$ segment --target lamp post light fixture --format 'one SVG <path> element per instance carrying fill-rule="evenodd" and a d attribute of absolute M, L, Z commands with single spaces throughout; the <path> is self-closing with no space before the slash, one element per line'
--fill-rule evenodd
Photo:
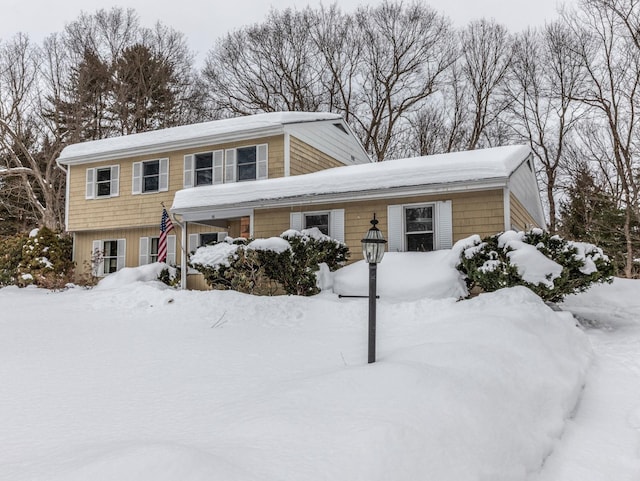
<path fill-rule="evenodd" d="M 386 241 L 383 236 L 381 231 L 377 228 L 378 221 L 374 213 L 373 218 L 370 222 L 372 226 L 367 233 L 364 239 L 361 240 L 364 259 L 369 265 L 369 318 L 368 341 L 368 363 L 374 363 L 376 355 L 376 300 L 377 264 L 381 262 L 384 255 Z"/>

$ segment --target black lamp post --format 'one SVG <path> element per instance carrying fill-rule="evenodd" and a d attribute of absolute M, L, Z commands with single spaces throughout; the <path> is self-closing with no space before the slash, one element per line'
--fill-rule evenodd
<path fill-rule="evenodd" d="M 369 265 L 369 309 L 368 354 L 368 363 L 375 363 L 376 335 L 376 292 L 377 270 L 377 264 L 381 262 L 384 255 L 386 241 L 381 232 L 376 226 L 378 222 L 373 213 L 373 218 L 370 222 L 372 225 L 362 242 L 363 254 L 365 260 Z"/>

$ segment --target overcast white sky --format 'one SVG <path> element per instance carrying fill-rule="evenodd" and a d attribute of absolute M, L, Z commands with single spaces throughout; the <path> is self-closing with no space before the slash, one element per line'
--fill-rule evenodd
<path fill-rule="evenodd" d="M 220 0 L 183 0 L 173 1 L 151 0 L 129 0 L 125 2 L 114 2 L 102 0 L 65 0 L 59 3 L 48 0 L 2 0 L 0 11 L 0 39 L 5 40 L 20 32 L 27 33 L 37 44 L 48 34 L 61 31 L 67 23 L 74 20 L 83 11 L 92 13 L 101 8 L 108 9 L 114 6 L 134 8 L 139 15 L 142 25 L 150 26 L 159 21 L 185 34 L 194 52 L 201 60 L 216 40 L 227 32 L 240 26 L 261 21 L 272 5 L 279 9 L 288 7 L 303 8 L 308 5 L 317 7 L 322 3 L 318 0 L 233 0 L 228 2 Z M 530 26 L 539 26 L 557 17 L 557 7 L 563 0 L 433 0 L 426 2 L 438 11 L 452 19 L 455 25 L 461 26 L 473 19 L 484 17 L 491 18 L 506 25 L 512 31 L 518 31 Z M 362 4 L 378 5 L 380 1 L 340 0 L 339 4 L 343 11 L 350 12 Z M 334 0 L 323 0 L 323 4 L 330 5 Z M 570 3 L 575 0 L 564 0 Z"/>

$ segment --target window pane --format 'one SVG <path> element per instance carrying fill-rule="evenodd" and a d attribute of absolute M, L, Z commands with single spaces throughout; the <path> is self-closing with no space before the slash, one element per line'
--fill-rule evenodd
<path fill-rule="evenodd" d="M 151 176 L 149 177 L 144 177 L 143 192 L 159 191 L 159 176 Z"/>
<path fill-rule="evenodd" d="M 212 183 L 212 171 L 213 170 L 210 169 L 206 170 L 196 170 L 196 186 L 203 185 L 211 185 Z"/>
<path fill-rule="evenodd" d="M 152 237 L 150 240 L 150 246 L 149 256 L 150 262 L 156 262 L 158 257 L 158 253 L 159 239 L 158 237 Z"/>
<path fill-rule="evenodd" d="M 246 147 L 237 149 L 237 164 L 240 165 L 250 163 L 256 163 L 256 147 Z"/>
<path fill-rule="evenodd" d="M 106 168 L 104 169 L 97 169 L 97 181 L 100 182 L 110 181 L 111 179 L 111 168 Z"/>
<path fill-rule="evenodd" d="M 117 255 L 117 241 L 105 241 L 104 244 L 104 249 L 103 256 L 106 257 L 116 257 Z"/>
<path fill-rule="evenodd" d="M 433 232 L 433 206 L 427 206 L 425 207 L 419 207 L 407 208 L 405 209 L 406 227 L 406 232 Z"/>
<path fill-rule="evenodd" d="M 158 175 L 159 173 L 159 161 L 151 161 L 149 162 L 144 162 L 143 165 L 143 175 L 145 176 L 154 175 Z"/>
<path fill-rule="evenodd" d="M 237 149 L 236 153 L 237 157 L 236 159 L 238 171 L 238 181 L 249 180 L 256 180 L 256 147 L 246 147 Z"/>
<path fill-rule="evenodd" d="M 105 273 L 107 274 L 112 273 L 117 271 L 117 258 L 110 258 L 104 260 Z"/>
<path fill-rule="evenodd" d="M 421 234 L 407 234 L 407 251 L 415 251 L 424 252 L 433 250 L 433 233 L 425 233 Z"/>
<path fill-rule="evenodd" d="M 328 235 L 329 231 L 329 214 L 305 214 L 305 229 L 309 229 L 315 227 L 317 227 L 323 234 Z"/>
<path fill-rule="evenodd" d="M 207 153 L 195 154 L 195 168 L 198 169 L 212 168 L 213 162 L 212 157 L 213 159 L 212 153 Z"/>
<path fill-rule="evenodd" d="M 249 164 L 247 165 L 238 165 L 238 181 L 249 180 L 256 180 L 256 164 Z"/>
<path fill-rule="evenodd" d="M 97 196 L 110 196 L 111 192 L 111 184 L 112 183 L 108 182 L 97 183 Z"/>
<path fill-rule="evenodd" d="M 208 245 L 212 245 L 218 242 L 218 234 L 216 233 L 207 233 L 203 234 L 200 234 L 200 246 Z"/>

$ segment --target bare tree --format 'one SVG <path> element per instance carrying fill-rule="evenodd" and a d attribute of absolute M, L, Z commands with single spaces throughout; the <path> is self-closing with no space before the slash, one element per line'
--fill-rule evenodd
<path fill-rule="evenodd" d="M 512 50 L 510 37 L 505 27 L 493 21 L 483 20 L 473 21 L 461 32 L 461 68 L 469 93 L 469 106 L 472 116 L 467 149 L 472 150 L 479 146 L 482 137 L 488 126 L 495 122 L 508 105 L 508 99 L 500 94 L 499 89 L 503 86 L 511 60 L 511 54 Z"/>
<path fill-rule="evenodd" d="M 624 231 L 626 242 L 626 255 L 625 276 L 632 277 L 636 249 L 633 238 L 632 225 L 638 217 L 638 200 L 640 184 L 638 180 L 638 155 L 639 121 L 636 113 L 640 98 L 640 51 L 637 47 L 634 36 L 627 29 L 626 23 L 615 9 L 609 8 L 609 3 L 598 0 L 585 0 L 579 13 L 565 13 L 565 18 L 576 38 L 581 40 L 575 49 L 587 73 L 587 84 L 575 94 L 574 98 L 590 109 L 589 125 L 596 126 L 603 135 L 597 137 L 600 143 L 591 142 L 590 149 L 598 162 L 608 164 L 608 169 L 615 173 L 616 183 L 620 190 L 620 204 L 625 213 Z M 588 142 L 594 139 L 584 139 Z"/>
<path fill-rule="evenodd" d="M 351 122 L 352 116 L 357 111 L 361 101 L 360 77 L 359 73 L 363 60 L 363 47 L 354 18 L 341 12 L 336 3 L 327 8 L 321 6 L 318 12 L 308 8 L 305 12 L 306 27 L 309 31 L 311 40 L 321 59 L 320 80 L 324 94 L 327 98 L 327 107 L 329 111 L 340 112 L 347 122 Z"/>
<path fill-rule="evenodd" d="M 518 36 L 514 43 L 508 86 L 508 92 L 510 99 L 510 119 L 509 124 L 519 136 L 530 144 L 539 168 L 538 175 L 543 186 L 549 215 L 549 230 L 555 233 L 557 226 L 557 212 L 558 180 L 565 157 L 565 150 L 568 143 L 572 142 L 572 134 L 585 110 L 573 98 L 578 90 L 582 88 L 585 80 L 585 71 L 579 57 L 575 55 L 575 40 L 573 32 L 559 21 L 548 25 L 540 31 L 529 30 Z"/>
<path fill-rule="evenodd" d="M 13 216 L 21 217 L 28 223 L 32 222 L 56 230 L 62 227 L 64 210 L 64 172 L 55 164 L 61 148 L 59 134 L 42 114 L 42 97 L 39 67 L 43 59 L 41 50 L 33 46 L 25 35 L 19 35 L 0 49 L 0 182 L 9 189 L 2 191 L 3 207 Z"/>
<path fill-rule="evenodd" d="M 437 90 L 445 73 L 455 60 L 455 44 L 449 21 L 424 4 L 415 2 L 406 7 L 403 3 L 391 3 L 386 1 L 376 8 L 362 7 L 356 12 L 356 18 L 361 37 L 363 52 L 363 60 L 360 75 L 363 102 L 353 119 L 365 147 L 378 160 L 385 160 L 395 147 L 393 138 L 407 128 L 409 116 L 424 104 L 425 100 Z"/>
<path fill-rule="evenodd" d="M 264 22 L 229 33 L 210 51 L 206 60 L 203 76 L 216 105 L 227 113 L 238 114 L 287 110 L 315 111 L 326 105 L 320 79 L 322 68 L 318 53 L 313 46 L 304 13 L 287 8 L 283 11 L 272 10 Z"/>

